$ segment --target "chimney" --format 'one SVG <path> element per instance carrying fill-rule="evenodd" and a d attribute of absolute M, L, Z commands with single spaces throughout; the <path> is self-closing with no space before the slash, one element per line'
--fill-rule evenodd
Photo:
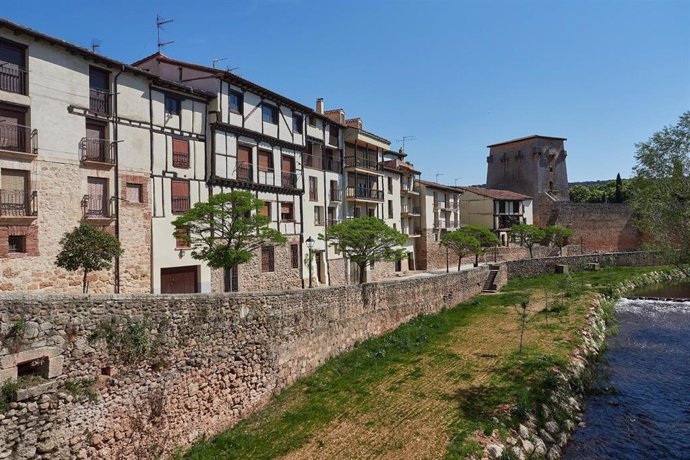
<path fill-rule="evenodd" d="M 323 98 L 318 98 L 316 101 L 316 112 L 320 114 L 324 114 L 324 102 Z"/>
<path fill-rule="evenodd" d="M 353 118 L 355 119 L 350 119 L 345 121 L 346 125 L 357 129 L 361 130 L 363 125 L 362 122 L 361 118 Z"/>

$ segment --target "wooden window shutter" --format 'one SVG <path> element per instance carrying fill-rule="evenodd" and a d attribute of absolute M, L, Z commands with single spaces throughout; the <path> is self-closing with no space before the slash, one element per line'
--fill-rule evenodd
<path fill-rule="evenodd" d="M 269 171 L 273 170 L 272 152 L 268 151 L 260 150 L 258 153 L 258 162 L 259 170 L 264 171 Z"/>
<path fill-rule="evenodd" d="M 251 164 L 252 163 L 251 158 L 251 150 L 249 147 L 243 146 L 238 146 L 237 150 L 238 152 L 238 162 L 242 162 Z"/>

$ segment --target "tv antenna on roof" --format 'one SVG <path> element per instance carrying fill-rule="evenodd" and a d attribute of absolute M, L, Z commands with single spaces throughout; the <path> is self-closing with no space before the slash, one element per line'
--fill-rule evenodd
<path fill-rule="evenodd" d="M 440 182 L 438 180 L 439 176 L 444 175 L 444 173 L 436 173 L 435 176 L 435 182 L 438 183 Z"/>
<path fill-rule="evenodd" d="M 174 19 L 170 19 L 164 20 L 157 14 L 156 20 L 157 32 L 157 42 L 158 52 L 160 52 L 163 47 L 168 45 L 174 43 L 174 41 L 161 42 L 160 33 L 163 29 L 163 25 L 170 23 L 174 21 Z"/>
<path fill-rule="evenodd" d="M 101 46 L 101 42 L 99 39 L 93 38 L 91 41 L 91 48 L 92 52 L 98 52 L 98 51 Z"/>
<path fill-rule="evenodd" d="M 227 60 L 227 58 L 213 58 L 212 61 L 212 66 L 215 70 L 217 62 L 221 62 Z"/>
<path fill-rule="evenodd" d="M 454 186 L 458 187 L 457 186 L 457 181 L 461 179 L 461 177 L 457 178 L 454 178 Z"/>
<path fill-rule="evenodd" d="M 414 136 L 403 136 L 402 139 L 395 141 L 397 142 L 401 142 L 402 144 L 402 150 L 404 153 L 405 149 L 405 143 L 408 141 L 416 140 L 416 137 Z"/>

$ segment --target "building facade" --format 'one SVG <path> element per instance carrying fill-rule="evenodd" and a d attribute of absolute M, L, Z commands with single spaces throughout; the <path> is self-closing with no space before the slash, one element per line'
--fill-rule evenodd
<path fill-rule="evenodd" d="M 446 250 L 439 245 L 442 236 L 446 233 L 460 228 L 460 221 L 459 198 L 462 192 L 456 188 L 428 181 L 420 180 L 421 217 L 422 227 L 418 250 L 420 257 L 419 270 L 430 270 L 446 268 L 448 262 L 451 266 L 457 265 L 457 258 L 452 254 L 448 254 Z"/>
<path fill-rule="evenodd" d="M 510 228 L 517 224 L 533 224 L 532 199 L 522 194 L 505 190 L 488 189 L 479 187 L 458 187 L 463 192 L 460 196 L 460 211 L 461 221 L 467 225 L 478 225 L 491 229 L 496 235 L 504 246 L 508 246 L 510 242 L 509 237 Z"/>

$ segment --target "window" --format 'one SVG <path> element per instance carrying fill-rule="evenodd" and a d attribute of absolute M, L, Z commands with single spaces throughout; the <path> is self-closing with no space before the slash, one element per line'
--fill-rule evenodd
<path fill-rule="evenodd" d="M 87 119 L 85 124 L 86 136 L 82 146 L 82 161 L 91 161 L 109 163 L 114 163 L 111 150 L 111 145 L 107 137 L 107 128 L 105 124 Z"/>
<path fill-rule="evenodd" d="M 516 201 L 518 200 L 514 201 L 513 202 L 513 213 L 518 214 L 520 213 L 520 201 Z"/>
<path fill-rule="evenodd" d="M 392 200 L 388 200 L 388 218 L 391 219 L 393 218 L 393 202 Z"/>
<path fill-rule="evenodd" d="M 26 124 L 28 109 L 24 107 L 8 104 L 4 104 L 0 103 L 0 149 L 5 150 L 9 150 L 28 153 L 32 152 L 31 137 L 31 130 Z M 2 79 L 2 74 L 0 73 L 0 79 Z M 2 71 L 2 67 L 0 67 L 0 71 Z"/>
<path fill-rule="evenodd" d="M 7 217 L 17 217 L 30 215 L 31 201 L 29 187 L 30 182 L 29 177 L 29 171 L 21 170 L 7 169 L 3 168 L 0 177 L 0 216 Z"/>
<path fill-rule="evenodd" d="M 21 94 L 26 94 L 26 87 L 25 52 L 25 46 L 4 41 L 0 41 L 0 62 L 4 62 L 0 69 L 0 89 L 9 92 Z"/>
<path fill-rule="evenodd" d="M 128 183 L 126 185 L 126 198 L 128 202 L 133 203 L 143 203 L 143 188 L 142 184 Z"/>
<path fill-rule="evenodd" d="M 353 211 L 354 218 L 359 218 L 361 214 L 360 214 L 361 212 L 359 207 L 355 207 Z"/>
<path fill-rule="evenodd" d="M 86 201 L 86 213 L 87 217 L 101 218 L 106 217 L 110 217 L 110 212 L 108 192 L 108 180 L 104 178 L 92 177 L 87 177 L 87 196 L 85 197 Z"/>
<path fill-rule="evenodd" d="M 242 115 L 243 113 L 243 94 L 237 91 L 231 90 L 229 96 L 229 110 L 234 113 Z"/>
<path fill-rule="evenodd" d="M 278 124 L 278 107 L 264 103 L 262 106 L 262 115 L 263 121 L 274 124 Z"/>
<path fill-rule="evenodd" d="M 273 154 L 271 151 L 263 150 L 258 150 L 258 167 L 259 171 L 268 172 L 273 172 L 274 168 L 273 159 Z"/>
<path fill-rule="evenodd" d="M 8 238 L 8 253 L 26 253 L 26 237 L 22 235 L 10 235 Z"/>
<path fill-rule="evenodd" d="M 374 208 L 370 208 L 366 211 L 368 211 L 368 216 L 371 217 L 375 217 L 375 210 Z"/>
<path fill-rule="evenodd" d="M 316 177 L 310 176 L 309 179 L 309 200 L 312 201 L 318 201 L 318 178 Z"/>
<path fill-rule="evenodd" d="M 293 129 L 296 135 L 297 134 L 302 134 L 303 132 L 303 122 L 304 120 L 302 115 L 300 114 L 295 114 L 297 113 L 293 114 Z"/>
<path fill-rule="evenodd" d="M 392 177 L 388 177 L 387 179 L 387 183 L 388 193 L 393 193 L 393 179 Z"/>
<path fill-rule="evenodd" d="M 190 247 L 190 246 L 185 237 L 188 237 L 189 233 L 188 229 L 183 227 L 177 227 L 175 232 L 176 242 L 176 249 L 186 249 Z"/>
<path fill-rule="evenodd" d="M 165 108 L 165 113 L 171 115 L 180 115 L 181 109 L 181 100 L 180 98 L 165 94 L 164 102 Z"/>
<path fill-rule="evenodd" d="M 294 221 L 294 207 L 293 203 L 290 203 L 285 202 L 281 203 L 281 220 L 286 221 Z"/>
<path fill-rule="evenodd" d="M 175 139 L 175 137 L 172 141 L 173 157 L 173 167 L 178 168 L 190 168 L 190 148 L 188 139 Z"/>
<path fill-rule="evenodd" d="M 502 214 L 506 212 L 506 202 L 504 201 L 499 201 L 499 213 Z"/>
<path fill-rule="evenodd" d="M 251 181 L 253 180 L 252 151 L 252 148 L 238 144 L 237 149 L 237 158 L 236 175 L 238 180 Z"/>
<path fill-rule="evenodd" d="M 258 209 L 258 214 L 262 216 L 267 217 L 270 221 L 271 219 L 271 202 L 264 202 L 264 206 Z"/>
<path fill-rule="evenodd" d="M 262 246 L 261 251 L 261 272 L 271 272 L 275 271 L 274 256 L 274 246 Z"/>
<path fill-rule="evenodd" d="M 332 145 L 339 145 L 339 127 L 335 125 L 330 125 L 329 128 L 329 143 Z"/>
<path fill-rule="evenodd" d="M 186 212 L 190 207 L 190 198 L 189 181 L 172 179 L 171 182 L 171 186 L 172 214 L 181 214 Z"/>
<path fill-rule="evenodd" d="M 317 226 L 323 226 L 324 224 L 324 214 L 323 207 L 319 206 L 315 206 L 314 209 L 314 224 Z"/>
<path fill-rule="evenodd" d="M 317 123 L 316 122 L 316 118 L 312 116 L 309 116 L 308 118 L 308 122 L 309 126 L 314 127 L 316 127 Z"/>
<path fill-rule="evenodd" d="M 89 67 L 89 87 L 90 91 L 89 96 L 89 109 L 97 113 L 108 114 L 109 112 L 109 81 L 110 73 L 102 69 L 95 67 Z"/>
<path fill-rule="evenodd" d="M 299 245 L 297 244 L 291 244 L 290 246 L 291 262 L 291 267 L 294 268 L 299 268 Z"/>

